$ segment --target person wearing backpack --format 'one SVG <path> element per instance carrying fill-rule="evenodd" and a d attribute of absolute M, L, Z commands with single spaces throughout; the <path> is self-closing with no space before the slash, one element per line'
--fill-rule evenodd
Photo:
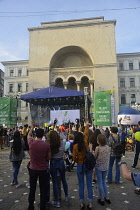
<path fill-rule="evenodd" d="M 72 151 L 74 139 L 74 135 L 73 134 L 69 134 L 68 136 L 68 140 L 65 145 L 65 151 L 68 151 L 69 156 L 72 156 Z"/>
<path fill-rule="evenodd" d="M 108 145 L 107 146 L 107 141 L 105 135 L 101 134 L 99 134 L 97 138 L 97 143 L 100 145 L 96 147 L 95 152 L 96 163 L 95 168 L 96 173 L 97 177 L 97 181 L 99 193 L 99 197 L 101 197 L 97 200 L 100 205 L 103 206 L 105 205 L 105 202 L 109 204 L 111 203 L 111 202 L 108 196 L 108 191 L 106 183 L 106 178 L 109 162 L 109 157 L 110 149 Z M 105 193 L 105 198 L 104 196 Z"/>
<path fill-rule="evenodd" d="M 88 142 L 88 135 L 89 125 L 88 123 L 85 127 L 84 135 L 80 132 L 77 133 L 74 140 L 73 149 L 73 159 L 77 164 L 77 173 L 79 189 L 80 205 L 80 209 L 83 210 L 85 209 L 84 196 L 84 173 L 86 176 L 86 182 L 88 194 L 88 202 L 87 209 L 91 210 L 92 208 L 93 197 L 92 180 L 92 171 L 94 170 L 90 169 L 90 170 L 86 168 L 85 163 L 85 157 L 88 151 L 89 151 Z"/>
<path fill-rule="evenodd" d="M 112 183 L 112 171 L 114 163 L 115 160 L 116 162 L 116 168 L 115 183 L 118 184 L 120 183 L 120 166 L 119 168 L 118 164 L 121 160 L 122 154 L 121 155 L 122 151 L 123 150 L 118 151 L 118 155 L 116 150 L 118 146 L 118 149 L 122 149 L 122 146 L 120 143 L 120 138 L 118 134 L 117 135 L 118 131 L 118 128 L 114 126 L 112 127 L 111 128 L 111 134 L 108 140 L 108 146 L 111 147 L 110 156 L 109 166 L 107 180 L 108 178 L 108 183 Z M 119 148 L 120 146 L 121 148 Z M 119 145 L 116 145 L 117 144 Z"/>

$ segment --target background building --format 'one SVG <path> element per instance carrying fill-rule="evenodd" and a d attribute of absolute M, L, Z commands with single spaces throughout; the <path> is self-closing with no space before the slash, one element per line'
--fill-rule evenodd
<path fill-rule="evenodd" d="M 4 73 L 0 68 L 0 97 L 3 97 L 4 95 Z"/>
<path fill-rule="evenodd" d="M 120 109 L 124 108 L 125 107 L 130 107 L 134 105 L 135 103 L 139 105 L 140 104 L 140 53 L 120 53 L 122 54 L 117 54 L 117 59 L 118 73 L 119 91 L 119 99 Z M 137 109 L 139 109 L 139 106 L 134 107 Z"/>
<path fill-rule="evenodd" d="M 111 20 L 105 21 L 103 17 L 98 18 L 81 19 L 77 20 L 61 21 L 41 23 L 41 27 L 29 28 L 30 36 L 30 56 L 29 54 L 30 60 L 1 62 L 5 67 L 5 96 L 18 97 L 22 94 L 25 94 L 32 91 L 52 86 L 73 90 L 84 91 L 84 87 L 88 87 L 92 100 L 94 91 L 113 90 L 115 99 L 115 118 L 117 121 L 117 116 L 119 109 L 130 106 L 136 102 L 140 104 L 140 53 L 126 53 L 116 54 L 115 25 L 117 21 Z M 18 123 L 27 124 L 28 115 L 28 105 L 23 101 L 19 100 L 18 115 Z"/>
<path fill-rule="evenodd" d="M 17 116 L 18 124 L 24 124 L 28 123 L 28 104 L 27 104 L 19 99 L 21 94 L 25 94 L 28 93 L 28 87 L 29 85 L 28 80 L 29 76 L 28 65 L 29 60 L 21 60 L 17 61 L 10 61 L 2 62 L 2 63 L 5 67 L 5 73 L 4 82 L 5 86 L 4 91 L 4 96 L 9 97 L 13 97 L 18 99 L 18 109 Z"/>

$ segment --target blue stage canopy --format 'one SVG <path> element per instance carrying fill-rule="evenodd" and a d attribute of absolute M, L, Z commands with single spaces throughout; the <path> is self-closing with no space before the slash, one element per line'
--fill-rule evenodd
<path fill-rule="evenodd" d="M 140 115 L 140 112 L 138 110 L 131 108 L 127 108 L 122 110 L 117 114 L 119 115 L 123 115 L 127 114 L 132 115 Z"/>
<path fill-rule="evenodd" d="M 73 90 L 66 89 L 54 87 L 46 87 L 48 88 L 41 89 L 27 94 L 21 95 L 21 100 L 32 99 L 42 99 L 57 98 L 61 97 L 82 96 L 84 95 L 84 92 L 77 91 Z"/>
<path fill-rule="evenodd" d="M 70 106 L 78 107 L 83 107 L 85 104 L 84 92 L 77 91 L 73 90 L 66 89 L 54 87 L 48 87 L 43 89 L 42 89 L 23 95 L 21 95 L 20 99 L 26 101 L 26 102 L 31 104 L 33 105 L 50 106 L 48 107 L 60 105 L 62 109 L 62 106 L 69 106 L 69 108 L 74 108 Z M 89 95 L 88 96 L 88 103 L 89 107 L 91 103 L 91 99 Z"/>

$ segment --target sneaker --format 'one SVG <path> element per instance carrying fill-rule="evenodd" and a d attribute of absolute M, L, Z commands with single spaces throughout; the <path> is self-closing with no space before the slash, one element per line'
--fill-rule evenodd
<path fill-rule="evenodd" d="M 56 207 L 59 208 L 60 208 L 60 202 L 56 202 Z"/>
<path fill-rule="evenodd" d="M 85 205 L 84 202 L 82 207 L 80 204 L 80 209 L 83 210 L 85 209 Z"/>
<path fill-rule="evenodd" d="M 51 205 L 55 207 L 56 206 L 56 202 L 54 201 L 53 200 L 51 204 L 53 204 Z"/>
<path fill-rule="evenodd" d="M 121 156 L 124 157 L 125 157 L 125 155 Z"/>
<path fill-rule="evenodd" d="M 139 195 L 140 195 L 140 189 L 135 189 L 134 192 Z"/>
<path fill-rule="evenodd" d="M 97 183 L 97 180 L 93 179 L 92 183 L 94 184 Z"/>
<path fill-rule="evenodd" d="M 16 187 L 17 188 L 21 187 L 21 184 L 17 184 Z"/>
<path fill-rule="evenodd" d="M 65 197 L 65 201 L 68 202 L 70 198 L 69 197 Z"/>
<path fill-rule="evenodd" d="M 134 170 L 136 167 L 132 165 L 133 166 L 131 166 Z"/>
<path fill-rule="evenodd" d="M 104 200 L 103 202 L 101 199 L 99 199 L 97 200 L 97 201 L 101 206 L 105 206 Z"/>
<path fill-rule="evenodd" d="M 111 204 L 111 203 L 110 199 L 106 199 L 106 197 L 104 197 L 104 201 L 105 199 L 106 203 Z"/>
<path fill-rule="evenodd" d="M 26 187 L 29 188 L 30 188 L 30 184 L 28 183 L 26 183 Z"/>
<path fill-rule="evenodd" d="M 112 184 L 112 181 L 107 181 L 108 184 Z"/>
<path fill-rule="evenodd" d="M 90 210 L 92 210 L 92 206 L 91 208 L 88 204 L 87 207 L 87 209 Z"/>
<path fill-rule="evenodd" d="M 17 184 L 14 183 L 12 181 L 10 185 L 13 186 Z"/>

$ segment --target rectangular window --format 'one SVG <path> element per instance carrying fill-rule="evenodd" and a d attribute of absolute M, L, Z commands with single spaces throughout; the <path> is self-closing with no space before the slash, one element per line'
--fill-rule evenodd
<path fill-rule="evenodd" d="M 131 94 L 131 103 L 135 103 L 136 101 L 135 94 Z"/>
<path fill-rule="evenodd" d="M 14 75 L 14 70 L 10 70 L 10 77 L 13 77 Z"/>
<path fill-rule="evenodd" d="M 121 97 L 121 104 L 126 104 L 126 98 L 125 94 L 122 94 Z"/>
<path fill-rule="evenodd" d="M 22 75 L 22 70 L 18 70 L 18 77 L 21 77 Z"/>
<path fill-rule="evenodd" d="M 133 63 L 129 63 L 129 70 L 133 70 Z"/>
<path fill-rule="evenodd" d="M 140 61 L 139 63 L 139 71 L 140 69 Z"/>
<path fill-rule="evenodd" d="M 121 71 L 125 70 L 124 69 L 123 63 L 119 63 L 119 70 Z"/>
<path fill-rule="evenodd" d="M 135 87 L 135 79 L 134 78 L 130 78 L 130 87 L 132 87 L 130 88 Z"/>
<path fill-rule="evenodd" d="M 28 83 L 26 83 L 26 92 L 28 92 Z"/>
<path fill-rule="evenodd" d="M 125 87 L 125 79 L 124 78 L 120 78 L 120 87 Z"/>
<path fill-rule="evenodd" d="M 27 68 L 26 76 L 29 76 L 29 70 Z"/>
<path fill-rule="evenodd" d="M 18 83 L 18 92 L 22 92 L 22 83 Z"/>
<path fill-rule="evenodd" d="M 13 84 L 9 84 L 9 92 L 13 92 Z"/>

